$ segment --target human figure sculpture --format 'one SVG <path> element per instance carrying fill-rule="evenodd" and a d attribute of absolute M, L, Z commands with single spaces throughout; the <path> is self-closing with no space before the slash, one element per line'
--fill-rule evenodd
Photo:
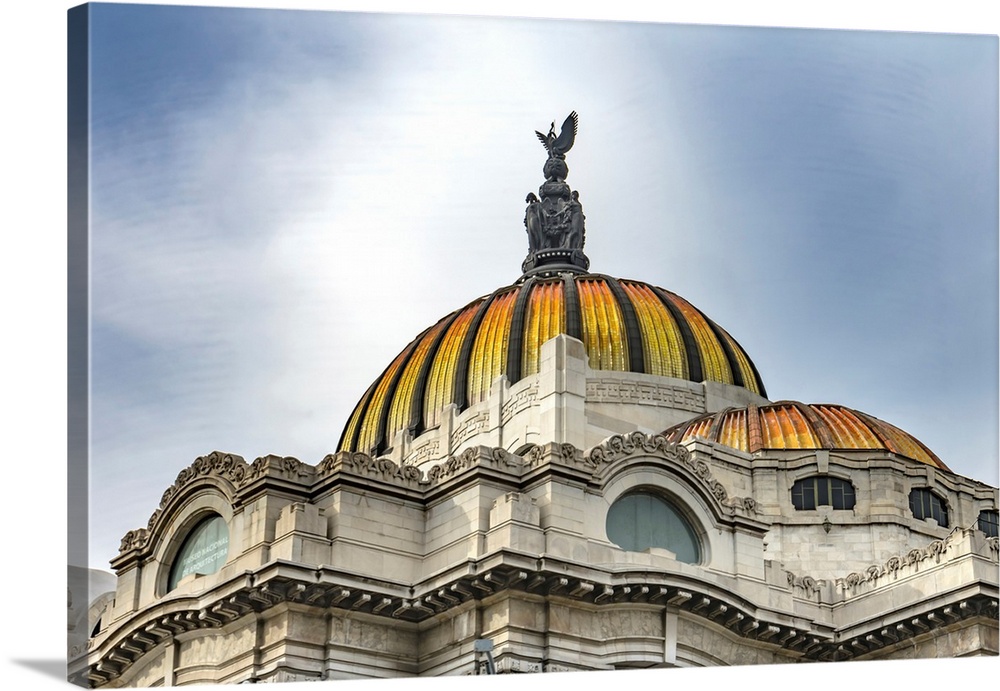
<path fill-rule="evenodd" d="M 528 236 L 529 244 L 529 251 L 535 251 L 543 247 L 543 233 L 541 213 L 541 205 L 537 196 L 533 193 L 529 193 L 525 200 L 528 205 L 526 209 L 524 222 Z"/>
<path fill-rule="evenodd" d="M 575 249 L 582 249 L 584 245 L 585 239 L 584 234 L 585 230 L 584 225 L 585 217 L 582 211 L 582 205 L 579 200 L 579 195 L 578 191 L 574 190 L 571 195 L 571 200 L 568 204 L 570 212 L 570 231 L 567 235 L 565 247 Z"/>

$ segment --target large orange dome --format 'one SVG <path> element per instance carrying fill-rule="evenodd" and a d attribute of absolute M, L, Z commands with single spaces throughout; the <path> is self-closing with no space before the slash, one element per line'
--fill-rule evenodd
<path fill-rule="evenodd" d="M 384 453 L 397 433 L 405 429 L 415 436 L 440 424 L 445 407 L 453 403 L 461 411 L 486 399 L 493 382 L 502 374 L 512 383 L 538 372 L 541 345 L 561 333 L 583 341 L 591 369 L 638 372 L 699 382 L 708 381 L 740 386 L 766 398 L 763 382 L 746 352 L 729 334 L 679 295 L 643 282 L 581 272 L 556 274 L 550 272 L 526 276 L 449 314 L 416 337 L 365 392 L 347 422 L 338 450 Z"/>

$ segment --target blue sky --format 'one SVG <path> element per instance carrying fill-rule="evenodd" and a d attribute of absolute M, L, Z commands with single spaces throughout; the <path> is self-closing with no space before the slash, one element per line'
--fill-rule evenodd
<path fill-rule="evenodd" d="M 997 484 L 997 43 L 995 37 L 844 31 L 167 7 L 95 5 L 92 22 L 92 498 L 92 565 L 106 565 L 126 530 L 142 526 L 179 470 L 215 448 L 252 458 L 272 452 L 316 463 L 335 448 L 348 413 L 367 386 L 416 334 L 452 310 L 517 278 L 524 253 L 523 198 L 540 184 L 544 153 L 533 132 L 577 109 L 581 130 L 567 163 L 587 216 L 587 250 L 594 271 L 651 282 L 682 294 L 730 332 L 753 357 L 772 398 L 846 404 L 891 422 L 920 438 L 957 472 Z"/>
<path fill-rule="evenodd" d="M 757 33 L 755 49 L 780 51 L 751 58 L 748 45 L 708 29 L 640 40 L 616 23 L 601 42 L 547 45 L 549 23 L 535 31 L 534 47 L 498 34 L 445 44 L 442 35 L 349 30 L 340 42 L 318 30 L 312 42 L 282 40 L 280 26 L 236 22 L 207 41 L 188 40 L 173 50 L 189 67 L 164 73 L 155 52 L 118 54 L 119 81 L 106 81 L 106 125 L 104 177 L 123 193 L 104 205 L 103 232 L 131 240 L 106 257 L 104 295 L 135 290 L 135 301 L 108 298 L 100 316 L 109 353 L 121 352 L 121 367 L 105 380 L 94 409 L 110 412 L 131 381 L 144 382 L 94 436 L 107 467 L 146 477 L 95 504 L 94 564 L 103 568 L 126 530 L 142 525 L 179 469 L 214 447 L 254 456 L 274 450 L 312 461 L 335 445 L 346 410 L 375 373 L 415 333 L 460 303 L 515 278 L 524 249 L 521 224 L 524 195 L 540 183 L 541 150 L 531 133 L 574 108 L 581 112 L 581 135 L 568 160 L 588 218 L 588 251 L 597 270 L 658 283 L 687 297 L 734 334 L 753 356 L 773 397 L 838 401 L 909 428 L 961 472 L 996 484 L 996 230 L 969 233 L 996 204 L 996 182 L 973 161 L 996 154 L 996 59 L 970 59 L 959 38 L 915 49 L 916 32 L 944 32 L 998 35 L 996 16 L 979 0 L 921 3 L 876 0 L 649 3 L 644 0 L 469 3 L 427 0 L 419 11 L 662 21 L 716 25 L 836 27 L 902 31 L 907 51 L 831 47 L 840 32 L 796 32 L 829 43 L 815 54 Z M 12 336 L 5 339 L 9 519 L 22 529 L 7 532 L 7 553 L 30 556 L 33 592 L 61 592 L 66 539 L 62 495 L 66 400 L 65 165 L 65 2 L 21 3 L 2 25 L 5 72 L 5 153 L 17 172 L 5 182 L 5 207 L 13 222 L 0 276 Z M 3 681 L 25 688 L 63 687 L 62 598 L 14 597 L 18 631 L 0 664 Z M 217 4 L 399 11 L 403 4 L 386 0 L 217 0 Z M 898 675 L 894 664 L 838 666 L 808 680 L 818 689 Z M 907 667 L 942 682 L 970 672 L 971 659 Z M 881 190 L 893 193 L 881 213 L 849 224 L 844 215 Z M 351 292 L 381 306 L 407 302 L 371 330 L 373 308 L 358 313 Z M 196 241 L 205 229 L 237 239 L 210 255 Z M 339 57 L 327 71 L 296 69 L 324 50 Z M 3 570 L 7 590 L 24 594 L 24 568 Z M 743 669 L 737 679 L 775 679 L 791 669 Z M 389 176 L 404 219 L 395 218 L 379 183 Z M 132 40 L 142 49 L 167 45 L 152 32 Z M 977 100 L 995 104 L 980 135 Z M 144 247 L 163 252 L 166 262 L 140 262 Z M 214 273 L 230 293 L 207 290 L 205 276 Z M 767 142 L 812 143 L 812 147 L 769 150 Z M 168 222 L 151 214 L 165 204 L 177 210 Z M 810 137 L 822 123 L 841 138 Z M 725 675 L 727 670 L 697 670 L 697 680 Z M 300 61 L 272 65 L 276 55 L 301 56 Z M 879 251 L 863 252 L 855 240 L 864 237 Z M 714 33 L 714 52 L 696 53 Z M 216 67 L 190 61 L 215 55 Z M 157 394 L 174 405 L 153 408 Z M 383 226 L 396 234 L 378 243 Z M 479 79 L 459 76 L 465 64 Z M 494 56 L 482 70 L 482 50 Z"/>

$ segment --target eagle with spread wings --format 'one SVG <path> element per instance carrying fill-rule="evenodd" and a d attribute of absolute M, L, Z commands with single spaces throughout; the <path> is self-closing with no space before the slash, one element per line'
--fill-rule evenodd
<path fill-rule="evenodd" d="M 562 158 L 572 147 L 574 143 L 578 125 L 578 115 L 574 110 L 566 119 L 562 125 L 560 133 L 557 138 L 555 134 L 555 123 L 553 122 L 547 135 L 544 135 L 536 130 L 536 134 L 543 145 L 549 153 L 550 157 L 557 157 Z"/>

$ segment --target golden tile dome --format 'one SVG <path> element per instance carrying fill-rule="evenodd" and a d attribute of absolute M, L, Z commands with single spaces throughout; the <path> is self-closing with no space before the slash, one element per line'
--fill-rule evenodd
<path fill-rule="evenodd" d="M 777 449 L 884 450 L 945 470 L 950 470 L 931 450 L 910 434 L 878 418 L 844 406 L 827 404 L 806 404 L 794 401 L 780 401 L 769 405 L 728 408 L 716 413 L 705 414 L 674 426 L 664 432 L 670 441 L 686 442 L 698 437 L 749 453 Z"/>
<path fill-rule="evenodd" d="M 439 425 L 446 405 L 455 404 L 460 411 L 485 400 L 494 381 L 503 374 L 511 384 L 538 372 L 541 345 L 558 334 L 566 334 L 583 342 L 591 369 L 642 373 L 699 382 L 710 381 L 740 386 L 766 398 L 763 382 L 746 352 L 729 334 L 679 295 L 643 282 L 578 272 L 532 274 L 458 309 L 421 333 L 396 357 L 362 396 L 344 430 L 337 450 L 383 454 L 397 433 L 407 429 L 414 437 Z"/>

